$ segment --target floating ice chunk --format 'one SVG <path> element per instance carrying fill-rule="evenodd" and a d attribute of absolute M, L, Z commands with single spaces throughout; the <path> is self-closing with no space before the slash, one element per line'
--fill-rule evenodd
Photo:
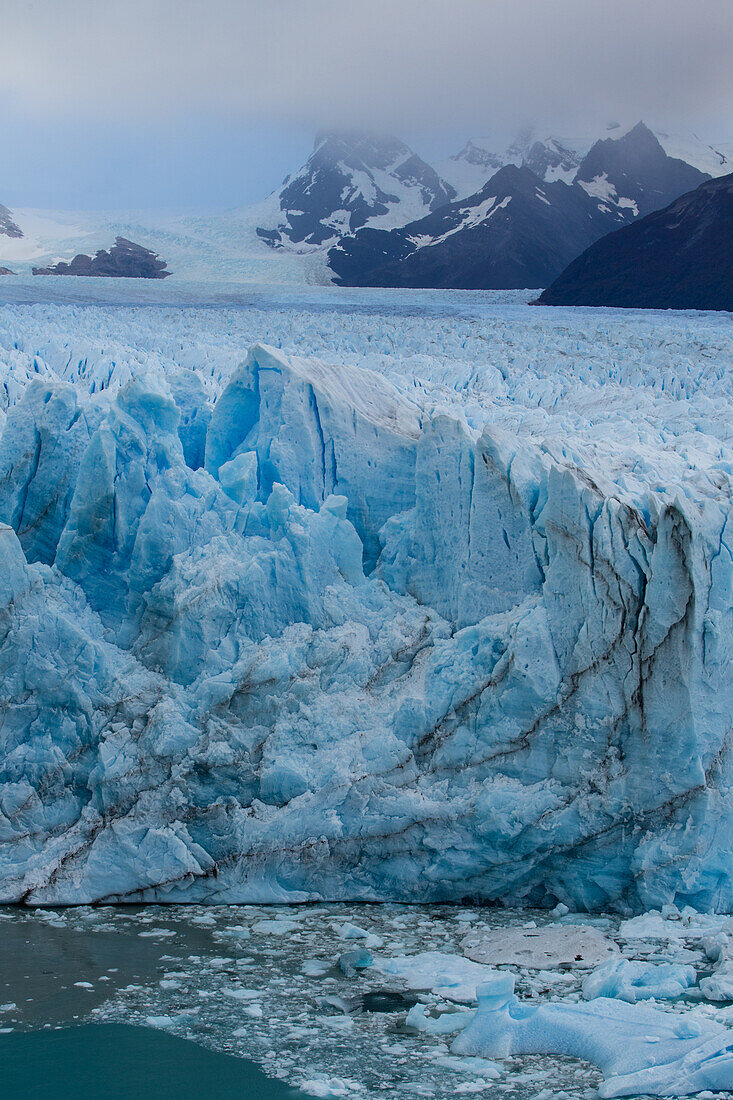
<path fill-rule="evenodd" d="M 713 974 L 701 980 L 700 985 L 701 992 L 710 1001 L 733 1001 L 733 945 L 728 941 L 721 945 L 717 960 L 717 965 Z"/>
<path fill-rule="evenodd" d="M 302 973 L 308 977 L 321 977 L 326 974 L 331 967 L 331 962 L 322 960 L 312 959 L 306 959 L 302 965 Z"/>
<path fill-rule="evenodd" d="M 365 949 L 360 949 L 342 953 L 339 958 L 339 966 L 343 973 L 348 975 L 353 973 L 356 969 L 363 969 L 371 967 L 373 963 L 373 957 L 370 952 Z"/>
<path fill-rule="evenodd" d="M 221 989 L 222 994 L 234 1000 L 245 1002 L 249 1002 L 254 1001 L 261 997 L 261 990 L 233 988 Z"/>
<path fill-rule="evenodd" d="M 364 940 L 365 946 L 371 948 L 378 948 L 383 946 L 383 939 L 379 936 L 349 922 L 331 925 L 335 932 L 342 938 L 347 940 L 360 939 Z"/>
<path fill-rule="evenodd" d="M 651 910 L 623 922 L 619 927 L 619 936 L 624 940 L 650 939 L 667 941 L 674 940 L 697 940 L 720 931 L 732 920 L 729 916 L 699 913 L 687 906 L 680 915 L 675 907 L 665 907 L 665 911 Z"/>
<path fill-rule="evenodd" d="M 443 1012 L 436 1016 L 429 1015 L 424 1005 L 416 1004 L 408 1012 L 405 1022 L 406 1026 L 413 1028 L 418 1031 L 436 1036 L 454 1034 L 464 1028 L 473 1018 L 475 1014 L 473 1010 L 463 1010 Z"/>
<path fill-rule="evenodd" d="M 505 972 L 479 989 L 479 1005 L 475 1018 L 455 1039 L 451 1048 L 453 1054 L 492 1057 L 533 1054 L 552 1054 L 578 1058 L 598 1065 L 605 1077 L 598 1094 L 604 1098 L 647 1094 L 657 1096 L 685 1096 L 704 1090 L 733 1090 L 733 1030 L 704 1018 L 682 1017 L 643 1005 L 631 1005 L 602 997 L 586 1004 L 553 1003 L 538 1005 L 521 1004 L 514 994 L 514 976 Z"/>
<path fill-rule="evenodd" d="M 147 1027 L 165 1029 L 173 1026 L 175 1021 L 170 1015 L 157 1015 L 155 1016 L 148 1016 L 145 1021 Z"/>
<path fill-rule="evenodd" d="M 588 1000 L 600 997 L 615 998 L 631 1003 L 646 999 L 677 999 L 698 980 L 695 967 L 668 963 L 659 964 L 618 959 L 609 961 L 596 969 L 583 980 L 583 996 Z"/>
<path fill-rule="evenodd" d="M 480 1075 L 487 1078 L 495 1080 L 501 1076 L 501 1069 L 497 1064 L 487 1059 L 476 1057 L 459 1057 L 447 1055 L 435 1059 L 436 1064 L 456 1071 Z"/>
<path fill-rule="evenodd" d="M 612 940 L 597 929 L 579 925 L 553 925 L 544 927 L 496 929 L 492 931 L 477 930 L 471 933 L 462 941 L 461 946 L 468 958 L 489 965 L 516 965 L 534 969 L 542 969 L 561 966 L 592 967 L 617 954 L 617 949 Z"/>
<path fill-rule="evenodd" d="M 401 977 L 412 990 L 431 990 L 440 996 L 453 1001 L 471 1003 L 477 1000 L 476 986 L 495 977 L 495 971 L 490 967 L 482 965 L 461 956 L 434 952 L 424 952 L 412 956 L 374 957 L 374 968 L 384 973 Z"/>
<path fill-rule="evenodd" d="M 365 939 L 369 937 L 370 933 L 361 927 L 348 922 L 339 925 L 335 924 L 332 927 L 342 939 Z"/>
<path fill-rule="evenodd" d="M 322 1098 L 333 1097 L 343 1097 L 352 1094 L 356 1091 L 361 1091 L 360 1085 L 355 1081 L 322 1075 L 308 1078 L 299 1082 L 298 1087 L 303 1091 L 313 1096 Z"/>
<path fill-rule="evenodd" d="M 212 927 L 216 926 L 216 920 L 213 915 L 205 913 L 199 913 L 190 918 L 190 923 L 196 925 L 207 927 Z M 227 931 L 232 931 L 231 929 L 227 929 Z"/>
<path fill-rule="evenodd" d="M 266 933 L 272 935 L 286 935 L 298 929 L 299 925 L 297 921 L 282 919 L 274 919 L 270 920 L 262 920 L 253 925 L 253 930 L 256 932 Z"/>

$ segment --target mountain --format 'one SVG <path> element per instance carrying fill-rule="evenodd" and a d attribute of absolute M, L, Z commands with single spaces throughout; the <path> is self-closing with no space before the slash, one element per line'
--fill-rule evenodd
<path fill-rule="evenodd" d="M 526 127 L 518 133 L 508 147 L 499 152 L 493 138 L 471 138 L 458 153 L 436 165 L 439 175 L 455 188 L 457 198 L 466 197 L 481 189 L 486 181 L 500 168 L 510 164 L 528 167 L 545 182 L 562 181 L 572 183 L 581 164 L 597 140 L 597 134 L 586 133 L 572 137 L 538 132 L 534 127 Z M 692 132 L 680 131 L 672 133 L 652 126 L 651 131 L 667 157 L 681 160 L 710 176 L 718 176 L 730 172 L 733 167 L 733 141 L 709 143 Z M 612 121 L 606 128 L 607 137 L 617 140 L 632 128 Z"/>
<path fill-rule="evenodd" d="M 275 198 L 272 224 L 258 227 L 257 234 L 273 247 L 308 246 L 317 248 L 370 224 L 393 226 L 418 218 L 456 197 L 454 189 L 440 178 L 434 169 L 414 153 L 407 145 L 393 137 L 380 137 L 360 132 L 326 132 L 318 135 L 313 152 L 299 172 L 287 178 Z"/>
<path fill-rule="evenodd" d="M 501 168 L 510 162 L 504 154 L 495 151 L 492 146 L 491 139 L 470 139 L 459 152 L 437 165 L 437 169 L 441 177 L 453 188 L 456 198 L 464 198 L 475 193 Z"/>
<path fill-rule="evenodd" d="M 14 220 L 11 211 L 0 203 L 0 235 L 13 238 L 22 238 L 23 234 L 21 230 Z"/>
<path fill-rule="evenodd" d="M 490 138 L 470 139 L 459 152 L 438 165 L 437 169 L 442 178 L 448 181 L 456 192 L 456 198 L 463 198 L 475 193 L 501 168 L 509 165 L 528 167 L 544 182 L 572 182 L 581 161 L 591 144 L 591 140 L 562 138 L 551 136 L 536 137 L 534 128 L 524 128 L 504 151 L 497 153 Z"/>
<path fill-rule="evenodd" d="M 665 208 L 599 240 L 573 262 L 539 298 L 540 305 L 603 305 L 620 307 L 733 310 L 733 173 L 704 183 Z"/>
<path fill-rule="evenodd" d="M 477 289 L 543 286 L 576 255 L 609 229 L 608 218 L 582 189 L 570 187 L 560 181 L 544 185 L 528 168 L 509 165 L 499 170 L 480 192 L 464 201 L 451 203 L 430 215 L 399 230 L 385 231 L 366 229 L 342 241 L 329 252 L 329 263 L 343 285 Z"/>
<path fill-rule="evenodd" d="M 640 122 L 620 138 L 609 138 L 596 142 L 579 165 L 574 182 L 624 220 L 628 220 L 628 211 L 634 216 L 647 214 L 665 206 L 680 195 L 696 187 L 710 176 L 683 161 L 668 155 L 654 134 L 644 123 Z"/>
<path fill-rule="evenodd" d="M 169 277 L 166 262 L 160 259 L 155 252 L 122 237 L 118 236 L 114 244 L 108 251 L 99 249 L 93 257 L 78 253 L 70 263 L 61 261 L 52 266 L 44 268 L 33 267 L 33 275 L 85 276 L 158 279 Z"/>
<path fill-rule="evenodd" d="M 596 240 L 645 212 L 662 206 L 709 178 L 697 169 L 667 155 L 650 130 L 642 122 L 620 138 L 599 140 L 573 169 L 574 152 L 558 142 L 520 142 L 508 152 L 523 159 L 520 168 L 511 163 L 500 169 L 480 190 L 402 228 L 386 231 L 364 229 L 339 241 L 329 252 L 329 264 L 342 285 L 490 289 L 547 286 L 573 258 Z"/>

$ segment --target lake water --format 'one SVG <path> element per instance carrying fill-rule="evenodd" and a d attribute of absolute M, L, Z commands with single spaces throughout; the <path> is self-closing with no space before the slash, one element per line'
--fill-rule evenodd
<path fill-rule="evenodd" d="M 121 1024 L 102 1024 L 60 1029 L 0 1035 L 0 1097 L 11 1100 L 210 1100 L 305 1100 L 304 1094 L 266 1076 L 257 1066 L 247 1060 L 215 1052 L 158 1030 Z"/>

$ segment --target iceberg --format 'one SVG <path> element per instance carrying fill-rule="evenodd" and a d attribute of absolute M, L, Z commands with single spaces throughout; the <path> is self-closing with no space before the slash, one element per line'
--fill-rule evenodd
<path fill-rule="evenodd" d="M 586 976 L 582 984 L 583 996 L 589 1000 L 600 997 L 616 998 L 633 1004 L 640 1000 L 651 999 L 675 1000 L 681 997 L 686 990 L 697 983 L 697 973 L 694 967 L 680 964 L 640 962 L 626 959 L 618 959 L 605 963 Z"/>
<path fill-rule="evenodd" d="M 733 1086 L 733 1034 L 730 1029 L 707 1019 L 683 1017 L 646 1006 L 634 1005 L 601 997 L 586 1004 L 559 1003 L 524 1004 L 514 995 L 514 975 L 503 974 L 479 988 L 477 1014 L 452 1043 L 452 1054 L 496 1058 L 530 1054 L 554 1054 L 586 1060 L 600 1067 L 605 1079 L 598 1090 L 602 1098 L 646 1095 L 670 1097 L 685 1096 L 708 1090 L 730 1090 Z"/>
<path fill-rule="evenodd" d="M 670 423 L 643 445 L 607 427 L 586 437 L 563 419 L 554 436 L 548 410 L 562 403 L 551 377 L 486 367 L 481 410 L 465 389 L 477 355 L 457 381 L 461 334 L 455 320 L 442 360 L 412 319 L 413 382 L 375 351 L 352 353 L 340 320 L 341 363 L 318 359 L 314 332 L 302 336 L 310 358 L 257 343 L 243 359 L 229 347 L 210 358 L 171 335 L 164 354 L 152 354 L 152 331 L 139 335 L 136 355 L 106 348 L 88 361 L 51 331 L 44 346 L 48 369 L 26 364 L 22 331 L 7 352 L 6 420 L 0 441 L 0 685 L 0 899 L 53 904 L 111 901 L 497 900 L 508 904 L 636 911 L 674 903 L 709 912 L 733 910 L 730 714 L 733 709 L 733 561 L 729 539 L 731 457 L 724 424 L 707 437 L 700 426 L 715 419 L 704 393 L 688 439 L 653 364 L 627 381 Z M 618 412 L 620 383 L 593 361 L 581 388 L 595 419 L 607 399 Z"/>

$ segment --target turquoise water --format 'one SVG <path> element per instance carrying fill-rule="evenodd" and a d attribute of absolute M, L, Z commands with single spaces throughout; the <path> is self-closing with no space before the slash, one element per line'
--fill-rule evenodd
<path fill-rule="evenodd" d="M 0 1035 L 0 1097 L 4 1100 L 231 1100 L 305 1100 L 305 1094 L 268 1078 L 256 1065 L 243 1059 L 210 1051 L 196 1044 L 153 1029 L 120 1024 L 100 1024 L 54 1030 Z"/>

